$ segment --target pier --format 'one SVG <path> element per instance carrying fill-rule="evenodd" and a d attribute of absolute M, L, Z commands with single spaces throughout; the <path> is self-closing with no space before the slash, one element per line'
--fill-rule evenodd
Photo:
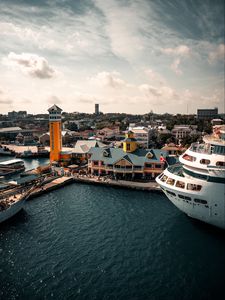
<path fill-rule="evenodd" d="M 105 186 L 110 187 L 130 189 L 145 191 L 160 193 L 162 192 L 160 188 L 157 183 L 153 182 L 139 182 L 120 180 L 103 180 L 103 178 L 82 176 L 73 176 L 69 177 L 65 176 L 63 176 L 50 181 L 49 181 L 45 183 L 40 187 L 39 187 L 32 192 L 28 199 L 29 200 L 37 197 L 41 195 L 60 188 L 69 184 L 75 183 L 79 183 L 97 185 Z"/>
<path fill-rule="evenodd" d="M 76 182 L 90 184 L 101 185 L 111 187 L 122 188 L 138 190 L 156 192 L 162 192 L 160 188 L 156 182 L 140 182 L 132 181 L 120 180 L 106 179 L 103 177 L 95 177 L 97 176 L 90 177 L 83 175 L 85 176 L 79 176 L 74 177 L 74 181 Z"/>

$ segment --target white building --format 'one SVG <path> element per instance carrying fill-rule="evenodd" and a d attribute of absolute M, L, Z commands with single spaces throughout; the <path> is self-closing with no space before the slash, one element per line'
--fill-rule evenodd
<path fill-rule="evenodd" d="M 134 133 L 134 137 L 137 141 L 137 143 L 145 148 L 148 148 L 150 140 L 150 136 L 151 130 L 149 128 L 143 127 L 139 126 L 141 127 L 132 127 L 131 131 Z M 131 127 L 130 125 L 129 128 Z"/>
<path fill-rule="evenodd" d="M 198 133 L 196 129 L 197 129 L 197 126 L 183 125 L 175 125 L 173 129 L 172 130 L 172 135 L 178 140 L 182 140 L 182 139 L 187 137 L 187 136 L 196 134 Z"/>

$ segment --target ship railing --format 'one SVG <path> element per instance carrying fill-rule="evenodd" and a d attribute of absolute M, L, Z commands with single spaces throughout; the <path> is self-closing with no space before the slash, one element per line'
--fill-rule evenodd
<path fill-rule="evenodd" d="M 203 137 L 203 139 L 206 143 L 208 142 L 215 143 L 223 145 L 225 145 L 225 140 L 221 138 L 217 137 L 214 135 L 207 135 Z"/>
<path fill-rule="evenodd" d="M 224 171 L 225 170 L 225 166 L 217 166 L 209 165 L 206 167 L 210 170 L 220 170 Z"/>
<path fill-rule="evenodd" d="M 190 150 L 194 152 L 207 154 L 211 154 L 211 152 L 212 154 L 210 145 L 196 143 L 192 143 L 189 149 Z"/>
<path fill-rule="evenodd" d="M 171 173 L 178 176 L 184 177 L 183 173 L 183 169 L 181 164 L 177 163 L 179 164 L 175 164 L 173 165 L 168 167 L 167 170 Z"/>

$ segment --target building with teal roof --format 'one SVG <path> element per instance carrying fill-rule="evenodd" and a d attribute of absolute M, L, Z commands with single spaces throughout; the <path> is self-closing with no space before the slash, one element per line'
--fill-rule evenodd
<path fill-rule="evenodd" d="M 164 158 L 168 157 L 168 152 L 160 149 L 146 149 L 138 148 L 138 145 L 131 132 L 128 132 L 124 141 L 123 142 L 123 148 L 101 148 L 93 147 L 89 150 L 88 169 L 89 173 L 100 176 L 107 175 L 112 176 L 116 178 L 124 178 L 128 179 L 137 178 L 147 178 L 152 179 L 162 172 L 164 168 L 165 162 Z"/>

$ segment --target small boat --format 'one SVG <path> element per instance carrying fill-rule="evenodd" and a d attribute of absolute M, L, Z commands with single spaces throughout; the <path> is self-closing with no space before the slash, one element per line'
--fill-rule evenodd
<path fill-rule="evenodd" d="M 47 150 L 42 146 L 37 146 L 37 152 L 32 152 L 29 148 L 28 150 L 24 150 L 22 153 L 18 153 L 16 156 L 16 157 L 23 158 L 32 158 L 30 159 L 42 157 L 48 158 L 49 156 L 49 151 Z"/>
<path fill-rule="evenodd" d="M 20 154 L 19 157 L 22 158 L 33 158 L 34 157 L 34 153 L 30 150 L 26 150 Z"/>
<path fill-rule="evenodd" d="M 0 163 L 0 176 L 10 176 L 16 174 L 25 170 L 24 162 L 20 159 L 11 159 L 13 160 L 9 160 L 1 162 Z"/>
<path fill-rule="evenodd" d="M 11 150 L 5 146 L 3 148 L 0 144 L 0 155 L 9 156 L 15 156 L 15 152 L 12 150 Z"/>
<path fill-rule="evenodd" d="M 26 189 L 23 193 L 21 188 L 18 188 L 17 192 L 12 195 L 10 194 L 2 199 L 0 199 L 0 223 L 1 223 L 7 220 L 15 215 L 24 207 L 25 203 L 26 200 L 34 189 L 36 189 L 37 185 L 35 185 L 28 189 Z"/>

